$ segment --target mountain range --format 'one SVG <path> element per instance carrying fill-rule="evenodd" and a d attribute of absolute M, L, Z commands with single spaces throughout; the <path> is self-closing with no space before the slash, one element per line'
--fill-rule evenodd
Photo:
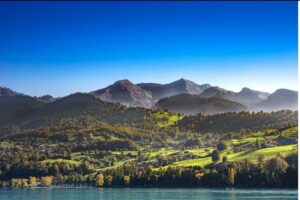
<path fill-rule="evenodd" d="M 137 84 L 139 87 L 146 91 L 150 92 L 154 101 L 156 101 L 163 98 L 172 96 L 183 93 L 194 94 L 200 94 L 205 90 L 211 87 L 211 85 L 207 84 L 205 84 L 199 85 L 193 82 L 182 78 L 178 80 L 171 83 L 166 84 L 148 83 L 143 83 Z"/>
<path fill-rule="evenodd" d="M 279 89 L 272 93 L 271 94 L 266 92 L 253 90 L 249 88 L 245 87 L 239 92 L 230 91 L 217 86 L 215 87 L 208 84 L 198 84 L 183 78 L 167 84 L 149 83 L 143 83 L 135 84 L 126 79 L 117 81 L 111 85 L 106 87 L 89 93 L 91 95 L 103 101 L 118 103 L 131 107 L 156 108 L 167 109 L 171 111 L 184 113 L 185 114 L 194 114 L 200 112 L 204 114 L 213 114 L 227 112 L 237 112 L 245 110 L 252 111 L 266 111 L 268 112 L 286 109 L 293 110 L 297 110 L 298 104 L 298 92 L 286 89 Z M 45 95 L 40 97 L 32 97 L 14 91 L 5 87 L 0 87 L 0 98 L 5 98 L 15 96 L 16 99 L 23 97 L 24 102 L 25 97 L 40 103 L 52 103 L 59 100 L 49 95 Z"/>
<path fill-rule="evenodd" d="M 130 80 L 124 79 L 126 80 L 122 80 L 118 81 L 108 87 L 89 93 L 105 101 L 116 102 L 118 102 L 128 106 L 137 107 L 150 107 L 152 106 L 154 102 L 150 93 L 147 91 L 129 81 Z"/>
<path fill-rule="evenodd" d="M 248 110 L 249 109 L 245 106 L 239 103 L 216 97 L 204 98 L 198 95 L 183 93 L 177 95 L 161 99 L 156 103 L 156 107 L 164 109 L 169 109 L 167 110 L 180 113 L 184 113 L 188 115 L 192 114 L 203 113 L 212 115 L 214 114 L 228 112 L 239 112 L 244 110 Z"/>

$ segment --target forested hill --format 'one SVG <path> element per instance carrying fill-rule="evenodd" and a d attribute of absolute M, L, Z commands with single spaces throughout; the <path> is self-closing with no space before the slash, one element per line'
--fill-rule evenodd
<path fill-rule="evenodd" d="M 178 125 L 182 130 L 186 130 L 200 132 L 204 133 L 207 132 L 221 133 L 228 132 L 238 132 L 243 129 L 247 129 L 253 131 L 271 128 L 278 128 L 292 125 L 296 125 L 298 122 L 298 111 L 282 110 L 283 111 L 274 112 L 270 113 L 262 112 L 253 113 L 255 112 L 241 112 L 237 113 L 231 112 L 221 114 L 204 116 L 200 114 L 192 116 L 186 116 L 180 121 Z"/>
<path fill-rule="evenodd" d="M 256 112 L 258 113 L 250 112 L 238 112 L 240 113 L 230 112 L 226 113 L 207 116 L 200 114 L 192 116 L 185 116 L 178 124 L 181 130 L 186 131 L 191 131 L 203 133 L 208 132 L 218 133 L 233 132 L 238 132 L 244 129 L 245 130 L 256 131 L 264 129 L 279 128 L 292 125 L 297 125 L 298 121 L 298 111 L 283 110 L 281 111 L 268 113 L 264 112 Z"/>
<path fill-rule="evenodd" d="M 13 132 L 15 133 L 47 127 L 51 130 L 65 130 L 77 128 L 82 128 L 89 131 L 89 127 L 97 126 L 104 123 L 122 127 L 130 127 L 144 129 L 147 131 L 163 131 L 166 135 L 178 128 L 180 131 L 205 132 L 213 132 L 217 133 L 228 132 L 237 132 L 243 129 L 248 129 L 253 131 L 270 128 L 278 128 L 297 123 L 297 112 L 285 110 L 281 111 L 268 113 L 260 112 L 255 113 L 242 111 L 238 113 L 232 112 L 207 116 L 201 114 L 190 116 L 183 116 L 180 114 L 164 111 L 160 109 L 150 109 L 135 107 L 136 108 L 127 107 L 118 103 L 111 103 L 100 100 L 89 94 L 76 93 L 51 103 L 42 103 L 31 97 L 22 95 L 18 95 L 0 98 L 0 133 L 6 133 Z"/>
<path fill-rule="evenodd" d="M 248 109 L 247 107 L 239 103 L 220 98 L 215 97 L 207 98 L 203 98 L 197 95 L 186 94 L 184 93 L 178 95 L 169 97 L 162 99 L 161 99 L 156 103 L 156 107 L 164 109 L 167 109 L 171 111 L 183 113 L 193 115 L 191 114 L 203 113 L 213 115 L 213 114 L 229 112 L 237 112 L 244 111 Z"/>
<path fill-rule="evenodd" d="M 91 118 L 98 122 L 103 122 L 111 124 L 129 125 L 137 127 L 144 127 L 146 116 L 151 114 L 151 110 L 143 108 L 131 108 L 115 103 L 111 103 L 100 100 L 89 94 L 76 93 L 51 103 L 42 103 L 28 96 L 16 96 L 0 98 L 0 125 L 4 126 L 9 125 L 16 125 L 22 128 L 35 128 L 52 125 L 55 126 L 63 119 L 77 119 L 87 117 Z"/>

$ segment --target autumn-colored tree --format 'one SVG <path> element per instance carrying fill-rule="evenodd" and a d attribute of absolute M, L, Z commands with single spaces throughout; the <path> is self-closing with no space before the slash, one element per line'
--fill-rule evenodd
<path fill-rule="evenodd" d="M 96 184 L 98 187 L 102 187 L 104 184 L 104 175 L 103 174 L 99 174 L 98 176 L 97 174 L 96 180 Z"/>
<path fill-rule="evenodd" d="M 123 177 L 124 183 L 126 186 L 130 185 L 130 176 L 127 175 Z"/>
<path fill-rule="evenodd" d="M 285 173 L 288 166 L 288 164 L 284 159 L 282 156 L 283 155 L 278 154 L 275 159 L 271 159 L 268 164 L 268 169 L 275 171 L 277 173 Z"/>
<path fill-rule="evenodd" d="M 21 183 L 22 187 L 28 187 L 28 179 L 21 179 Z"/>
<path fill-rule="evenodd" d="M 57 183 L 62 184 L 64 181 L 64 176 L 60 173 L 58 173 L 55 177 L 56 184 Z"/>
<path fill-rule="evenodd" d="M 18 179 L 12 178 L 11 181 L 11 187 L 18 187 Z"/>
<path fill-rule="evenodd" d="M 46 176 L 41 178 L 41 182 L 43 186 L 51 186 L 52 182 L 52 176 Z"/>
<path fill-rule="evenodd" d="M 200 173 L 196 173 L 195 176 L 197 179 L 197 180 L 201 180 L 202 176 L 203 178 L 204 173 L 198 172 Z"/>
<path fill-rule="evenodd" d="M 32 176 L 30 176 L 29 179 L 29 185 L 32 187 L 36 187 L 37 186 L 37 182 L 36 177 Z"/>
<path fill-rule="evenodd" d="M 17 180 L 17 187 L 21 187 L 22 185 L 22 181 L 19 177 Z"/>
<path fill-rule="evenodd" d="M 235 177 L 235 166 L 232 164 L 231 163 L 228 167 L 228 181 L 229 185 L 233 186 L 234 185 Z"/>

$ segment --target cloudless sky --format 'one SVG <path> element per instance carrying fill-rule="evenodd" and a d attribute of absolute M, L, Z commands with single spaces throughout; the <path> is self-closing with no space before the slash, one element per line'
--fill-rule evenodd
<path fill-rule="evenodd" d="M 50 94 L 54 96 L 62 96 L 77 92 L 89 92 L 106 86 L 120 79 L 128 79 L 135 83 L 146 82 L 169 83 L 182 77 L 200 84 L 208 83 L 238 92 L 242 87 L 246 86 L 253 89 L 271 92 L 279 88 L 297 89 L 297 2 L 226 2 L 216 1 L 214 2 L 0 2 L 0 86 L 5 86 L 22 93 L 33 95 Z"/>

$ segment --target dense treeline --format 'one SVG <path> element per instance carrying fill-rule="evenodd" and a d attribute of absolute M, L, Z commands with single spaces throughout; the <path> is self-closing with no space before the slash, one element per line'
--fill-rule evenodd
<path fill-rule="evenodd" d="M 182 168 L 176 167 L 160 168 L 159 170 L 153 171 L 149 165 L 142 168 L 137 166 L 133 163 L 124 164 L 116 168 L 97 173 L 89 174 L 92 170 L 85 164 L 78 166 L 72 165 L 65 163 L 55 163 L 48 165 L 40 166 L 30 165 L 14 172 L 15 168 L 11 167 L 10 172 L 6 173 L 6 179 L 1 179 L 1 187 L 11 187 L 44 186 L 71 184 L 79 186 L 116 187 L 122 187 L 126 186 L 135 187 L 226 187 L 230 186 L 241 187 L 281 187 L 296 188 L 298 183 L 298 154 L 291 154 L 285 158 L 279 154 L 275 157 L 267 161 L 264 156 L 259 156 L 257 164 L 251 163 L 248 159 L 238 162 L 227 162 L 226 157 L 219 163 L 215 163 L 207 168 L 195 167 L 190 167 Z M 14 173 L 12 177 L 10 173 Z"/>
<path fill-rule="evenodd" d="M 180 121 L 178 123 L 179 128 L 184 131 L 190 131 L 204 133 L 208 132 L 217 133 L 235 132 L 239 132 L 243 129 L 247 129 L 251 131 L 266 130 L 266 129 L 275 128 L 273 129 L 281 128 L 292 125 L 296 125 L 298 122 L 298 112 L 286 110 L 281 111 L 268 113 L 264 112 L 260 112 L 254 113 L 244 111 L 239 113 L 231 112 L 221 114 L 211 115 L 204 115 L 200 114 L 191 116 L 186 116 Z"/>
<path fill-rule="evenodd" d="M 199 167 L 192 167 L 182 168 L 170 167 L 166 169 L 161 168 L 159 171 L 153 171 L 146 167 L 143 171 L 133 165 L 122 166 L 114 170 L 109 170 L 104 173 L 104 178 L 107 177 L 112 176 L 112 182 L 104 182 L 103 186 L 121 186 L 128 185 L 136 187 L 144 186 L 145 187 L 222 187 L 226 186 L 249 187 L 297 187 L 298 159 L 297 154 L 292 154 L 285 158 L 279 154 L 274 158 L 270 160 L 266 160 L 264 156 L 260 156 L 256 165 L 246 159 L 243 161 L 230 163 L 226 161 L 226 157 L 220 164 L 214 164 L 207 169 Z M 124 180 L 127 175 L 127 182 Z"/>

